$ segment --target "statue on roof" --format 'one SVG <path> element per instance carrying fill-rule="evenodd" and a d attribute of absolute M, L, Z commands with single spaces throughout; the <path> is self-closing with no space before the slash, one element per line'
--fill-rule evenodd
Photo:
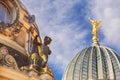
<path fill-rule="evenodd" d="M 45 35 L 44 42 L 42 45 L 42 52 L 41 50 L 42 55 L 43 63 L 42 61 L 42 66 L 45 67 L 45 66 L 48 61 L 48 55 L 52 54 L 51 53 L 51 50 L 50 50 L 48 45 L 51 43 L 52 39 L 50 37 L 46 36 Z"/>
<path fill-rule="evenodd" d="M 93 39 L 92 37 L 93 43 L 98 44 L 99 39 L 97 35 L 98 33 L 98 29 L 100 25 L 101 21 L 102 20 L 97 20 L 99 21 L 95 20 L 89 18 L 90 21 L 92 25 L 92 29 Z"/>
<path fill-rule="evenodd" d="M 51 50 L 50 50 L 48 45 L 51 43 L 52 39 L 50 37 L 46 36 L 45 35 L 44 42 L 45 43 L 39 43 L 37 40 L 38 35 L 34 37 L 36 38 L 33 40 L 33 46 L 32 53 L 30 55 L 30 65 L 25 67 L 20 68 L 23 70 L 32 71 L 34 71 L 38 73 L 42 70 L 41 69 L 46 67 L 47 65 L 48 59 L 48 55 L 52 54 L 51 53 Z M 39 48 L 39 45 L 41 48 L 41 52 L 39 52 L 38 48 L 39 50 L 38 46 Z"/>
<path fill-rule="evenodd" d="M 48 61 L 48 55 L 52 54 L 51 53 L 51 51 L 48 46 L 51 42 L 52 40 L 50 37 L 46 36 L 45 35 L 44 42 L 45 43 L 38 43 L 37 38 L 38 37 L 37 35 L 33 41 L 34 45 L 33 43 L 33 48 L 31 56 L 31 63 L 29 64 L 34 64 L 38 65 L 39 64 L 43 69 L 45 67 Z M 41 47 L 41 52 L 37 52 L 40 50 L 37 50 L 38 45 L 39 46 Z"/>
<path fill-rule="evenodd" d="M 96 35 L 97 33 L 98 35 L 98 28 L 101 22 L 101 20 L 96 21 L 98 20 L 89 19 L 93 27 L 92 32 L 92 34 Z"/>

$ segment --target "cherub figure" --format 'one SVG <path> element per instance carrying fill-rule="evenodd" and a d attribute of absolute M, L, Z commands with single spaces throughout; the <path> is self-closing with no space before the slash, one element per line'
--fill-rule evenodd
<path fill-rule="evenodd" d="M 51 53 L 51 50 L 50 50 L 48 45 L 51 43 L 52 39 L 50 37 L 46 36 L 45 35 L 44 42 L 45 43 L 38 43 L 37 40 L 38 35 L 37 35 L 34 40 L 34 47 L 32 51 L 33 52 L 30 56 L 30 61 L 29 66 L 25 66 L 21 67 L 21 69 L 22 71 L 27 70 L 28 71 L 33 70 L 31 71 L 39 72 L 41 69 L 46 67 L 48 60 L 48 55 L 52 54 Z M 37 46 L 41 46 L 42 49 L 40 53 L 39 51 L 38 53 Z"/>
<path fill-rule="evenodd" d="M 45 67 L 48 61 L 48 55 L 52 54 L 51 53 L 51 50 L 50 50 L 48 45 L 51 43 L 52 39 L 50 37 L 46 36 L 45 35 L 44 42 L 42 45 L 42 59 L 43 59 L 42 63 L 42 67 Z"/>
<path fill-rule="evenodd" d="M 32 53 L 30 59 L 31 57 L 30 64 L 32 64 L 33 67 L 33 64 L 37 66 L 40 65 L 43 69 L 45 67 L 48 61 L 48 55 L 52 54 L 51 53 L 51 50 L 50 50 L 48 45 L 51 43 L 52 39 L 50 37 L 46 36 L 45 35 L 44 42 L 45 43 L 38 43 L 37 39 L 38 35 L 37 35 L 34 40 L 33 43 L 34 44 L 33 47 Z M 37 46 L 41 46 L 41 50 L 42 48 L 41 52 L 38 52 Z"/>

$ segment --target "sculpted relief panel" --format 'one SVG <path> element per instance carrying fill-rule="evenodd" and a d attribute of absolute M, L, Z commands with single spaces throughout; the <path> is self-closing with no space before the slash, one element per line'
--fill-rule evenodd
<path fill-rule="evenodd" d="M 18 67 L 16 62 L 14 58 L 14 57 L 9 54 L 7 47 L 1 47 L 0 50 L 0 65 L 8 67 L 14 69 L 18 70 Z"/>

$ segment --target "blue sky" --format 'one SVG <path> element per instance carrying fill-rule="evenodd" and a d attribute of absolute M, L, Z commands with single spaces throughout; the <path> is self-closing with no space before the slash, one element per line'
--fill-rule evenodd
<path fill-rule="evenodd" d="M 36 22 L 39 28 L 40 33 L 42 40 L 46 34 L 47 35 L 50 36 L 53 40 L 50 46 L 50 48 L 52 51 L 52 55 L 49 56 L 49 64 L 52 69 L 55 76 L 55 80 L 61 80 L 62 78 L 62 76 L 67 65 L 74 56 L 80 51 L 86 47 L 90 46 L 92 42 L 91 37 L 92 39 L 91 30 L 92 28 L 90 23 L 88 20 L 89 16 L 90 17 L 97 20 L 102 20 L 102 22 L 101 26 L 99 30 L 99 35 L 100 39 L 99 43 L 102 45 L 112 48 L 119 53 L 120 53 L 120 49 L 119 51 L 120 46 L 118 43 L 120 42 L 120 38 L 119 34 L 120 28 L 119 24 L 120 24 L 120 0 L 115 0 L 117 1 L 111 0 L 103 0 L 105 1 L 97 0 L 21 0 L 31 15 L 34 14 L 36 17 Z"/>

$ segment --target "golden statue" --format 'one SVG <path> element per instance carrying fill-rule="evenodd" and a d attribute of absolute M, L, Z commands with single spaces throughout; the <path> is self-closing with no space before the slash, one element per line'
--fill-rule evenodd
<path fill-rule="evenodd" d="M 101 20 L 97 21 L 92 19 L 89 19 L 93 27 L 92 32 L 92 34 L 96 35 L 97 33 L 98 35 L 98 28 L 101 22 Z"/>
<path fill-rule="evenodd" d="M 99 21 L 91 19 L 89 17 L 89 19 L 91 23 L 93 28 L 92 29 L 93 39 L 92 37 L 93 43 L 94 43 L 98 42 L 99 38 L 97 37 L 98 31 L 98 27 L 100 26 L 101 20 L 97 20 Z"/>

